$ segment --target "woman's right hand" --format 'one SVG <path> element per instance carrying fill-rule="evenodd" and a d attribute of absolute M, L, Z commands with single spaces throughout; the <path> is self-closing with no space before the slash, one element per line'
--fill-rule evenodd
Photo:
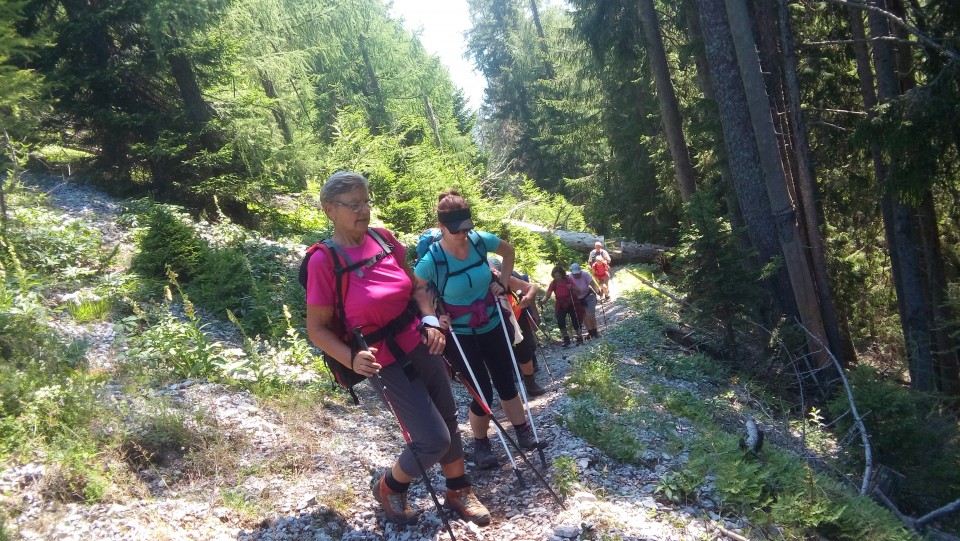
<path fill-rule="evenodd" d="M 368 348 L 370 349 L 358 351 L 352 360 L 352 364 L 351 369 L 358 374 L 368 377 L 378 373 L 382 367 L 376 360 L 375 354 L 379 348 Z"/>
<path fill-rule="evenodd" d="M 444 314 L 439 316 L 438 317 L 440 324 L 440 328 L 445 332 L 450 330 L 452 325 L 452 318 L 448 315 Z"/>

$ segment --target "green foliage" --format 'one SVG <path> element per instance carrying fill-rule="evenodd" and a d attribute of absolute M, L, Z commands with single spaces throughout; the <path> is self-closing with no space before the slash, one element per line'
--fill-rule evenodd
<path fill-rule="evenodd" d="M 267 329 L 266 317 L 263 297 L 259 292 L 258 282 L 253 277 L 251 266 L 245 254 L 240 248 L 217 248 L 207 251 L 196 276 L 189 283 L 186 288 L 192 299 L 206 309 L 221 317 L 225 316 L 228 310 L 237 315 L 249 329 L 259 332 Z"/>
<path fill-rule="evenodd" d="M 960 443 L 955 413 L 951 414 L 939 397 L 911 391 L 879 376 L 874 369 L 861 364 L 851 370 L 848 376 L 857 407 L 863 418 L 873 449 L 875 463 L 882 464 L 905 477 L 900 490 L 910 496 L 902 499 L 905 512 L 923 513 L 955 499 L 955 487 L 960 485 Z M 836 421 L 838 434 L 852 430 L 850 415 L 844 415 L 849 406 L 844 396 L 839 396 L 827 405 L 828 416 Z M 859 438 L 853 438 L 853 445 L 845 450 L 845 457 L 853 471 L 861 470 L 863 457 Z"/>
<path fill-rule="evenodd" d="M 613 348 L 605 344 L 598 347 L 592 347 L 590 352 L 575 359 L 566 384 L 571 401 L 564 415 L 564 421 L 571 431 L 618 459 L 630 462 L 636 462 L 643 447 L 634 434 L 635 429 L 646 424 L 645 420 L 633 412 L 638 402 L 624 383 L 612 359 L 614 352 Z"/>
<path fill-rule="evenodd" d="M 687 493 L 685 488 L 686 484 L 682 474 L 677 472 L 668 472 L 660 478 L 660 480 L 654 489 L 654 493 L 659 494 L 671 502 L 676 503 L 681 503 L 686 501 Z"/>
<path fill-rule="evenodd" d="M 619 460 L 630 462 L 637 462 L 643 447 L 641 443 L 633 434 L 629 426 L 625 426 L 623 419 L 613 419 L 603 414 L 598 414 L 600 405 L 588 398 L 582 397 L 568 407 L 564 417 L 564 423 L 573 433 L 601 449 L 607 454 Z"/>
<path fill-rule="evenodd" d="M 612 345 L 605 343 L 597 347 L 593 347 L 588 354 L 578 356 L 574 361 L 571 372 L 566 384 L 570 397 L 575 398 L 595 399 L 607 408 L 617 411 L 627 408 L 631 405 L 630 395 L 623 383 L 613 359 L 615 352 Z"/>
<path fill-rule="evenodd" d="M 147 231 L 138 240 L 138 252 L 133 259 L 131 269 L 145 278 L 162 279 L 167 276 L 168 269 L 173 271 L 181 280 L 188 281 L 200 273 L 204 260 L 209 249 L 206 241 L 199 237 L 185 217 L 168 207 L 156 205 L 147 217 L 145 224 Z"/>
<path fill-rule="evenodd" d="M 579 473 L 577 463 L 571 457 L 561 456 L 552 461 L 553 478 L 558 494 L 565 496 L 573 494 L 576 485 L 579 479 Z"/>
<path fill-rule="evenodd" d="M 513 245 L 516 251 L 516 257 L 514 269 L 522 274 L 525 273 L 529 274 L 535 270 L 544 259 L 543 240 L 540 236 L 526 229 L 518 227 L 505 226 L 505 230 L 498 233 L 501 239 L 508 241 Z"/>
<path fill-rule="evenodd" d="M 745 514 L 756 524 L 763 526 L 775 525 L 786 538 L 804 538 L 816 532 L 833 534 L 830 538 L 904 540 L 913 538 L 889 512 L 870 503 L 868 499 L 851 495 L 849 489 L 815 473 L 807 466 L 793 457 L 768 446 L 759 458 L 752 457 L 739 447 L 736 436 L 709 430 L 692 444 L 684 477 L 691 479 L 704 479 L 708 474 L 713 481 L 716 497 L 734 512 Z"/>
<path fill-rule="evenodd" d="M 171 281 L 181 294 L 183 315 L 179 316 L 174 309 L 172 292 L 169 286 L 165 287 L 166 302 L 156 322 L 143 331 L 132 335 L 125 355 L 132 363 L 142 365 L 162 376 L 181 378 L 216 378 L 226 369 L 237 361 L 235 351 L 217 342 L 210 342 L 203 330 L 205 325 L 196 313 L 190 300 L 179 288 L 174 276 L 171 272 Z"/>
<path fill-rule="evenodd" d="M 165 400 L 139 405 L 135 411 L 127 413 L 123 426 L 118 437 L 118 445 L 122 458 L 138 471 L 156 465 L 168 465 L 174 459 L 207 447 L 216 434 L 215 426 L 200 414 L 191 419 L 181 410 L 173 407 Z"/>
<path fill-rule="evenodd" d="M 546 261 L 555 265 L 561 265 L 565 270 L 569 268 L 570 263 L 577 262 L 582 259 L 582 255 L 578 252 L 564 245 L 556 235 L 547 235 L 544 240 L 543 252 L 546 254 Z"/>
<path fill-rule="evenodd" d="M 39 207 L 15 209 L 5 237 L 18 256 L 20 264 L 33 271 L 40 271 L 68 280 L 90 277 L 103 268 L 108 262 L 101 259 L 104 253 L 101 233 L 81 219 L 67 216 L 62 213 Z"/>
<path fill-rule="evenodd" d="M 693 309 L 690 313 L 691 319 L 704 328 L 721 328 L 724 350 L 733 350 L 737 342 L 737 331 L 745 326 L 746 320 L 759 305 L 759 277 L 755 277 L 746 264 L 750 256 L 741 249 L 737 235 L 725 220 L 721 218 L 716 197 L 708 190 L 700 190 L 691 200 L 686 213 L 688 221 L 683 231 L 683 243 L 677 252 L 677 265 L 681 270 L 682 278 L 678 286 Z"/>

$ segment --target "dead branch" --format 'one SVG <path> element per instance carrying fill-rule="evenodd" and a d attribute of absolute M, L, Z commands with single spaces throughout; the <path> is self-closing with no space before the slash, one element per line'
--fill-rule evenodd
<path fill-rule="evenodd" d="M 676 302 L 682 305 L 687 305 L 687 302 L 683 299 L 668 291 L 660 287 L 654 283 L 644 278 L 630 269 L 625 269 L 627 273 L 637 279 L 645 285 L 652 288 Z"/>
<path fill-rule="evenodd" d="M 923 528 L 932 521 L 960 510 L 960 498 L 915 520 L 914 525 L 918 530 Z"/>
<path fill-rule="evenodd" d="M 829 2 L 846 7 L 870 11 L 881 15 L 901 28 L 905 30 L 926 46 L 941 53 L 950 59 L 956 61 L 960 60 L 960 53 L 938 43 L 928 36 L 896 15 L 890 12 L 872 5 L 868 5 L 861 2 L 846 0 L 828 0 Z"/>
<path fill-rule="evenodd" d="M 832 353 L 815 334 L 811 332 L 798 321 L 797 325 L 820 346 L 828 357 L 832 361 L 843 384 L 847 397 L 850 408 L 850 412 L 856 425 L 860 432 L 862 444 L 864 448 L 865 469 L 860 491 L 860 495 L 866 495 L 871 479 L 873 467 L 872 447 L 869 440 L 865 425 L 857 409 L 853 394 L 843 368 L 840 363 Z"/>
<path fill-rule="evenodd" d="M 720 533 L 732 540 L 737 541 L 751 541 L 746 537 L 742 536 L 723 527 L 718 524 L 714 523 L 713 525 L 716 530 Z"/>
<path fill-rule="evenodd" d="M 893 36 L 881 36 L 860 40 L 856 39 L 842 40 L 833 40 L 804 42 L 801 46 L 809 47 L 831 45 L 848 45 L 861 42 L 867 42 L 865 43 L 887 41 L 900 44 L 904 44 L 919 47 L 923 47 L 920 43 L 913 41 L 900 38 Z"/>

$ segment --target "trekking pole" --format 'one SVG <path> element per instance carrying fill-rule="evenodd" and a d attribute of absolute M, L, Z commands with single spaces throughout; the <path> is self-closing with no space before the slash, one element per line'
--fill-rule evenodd
<path fill-rule="evenodd" d="M 552 382 L 556 382 L 551 369 L 547 361 L 547 358 L 543 351 L 537 332 L 534 330 L 533 338 L 535 345 L 535 349 L 542 359 L 542 362 L 545 367 Z M 523 313 L 527 318 L 532 328 L 535 329 L 539 329 L 539 327 L 528 310 L 524 309 Z"/>
<path fill-rule="evenodd" d="M 607 320 L 606 316 L 605 307 L 606 302 L 600 302 L 600 298 L 598 296 L 598 302 L 601 306 L 601 312 L 603 316 L 604 328 L 604 333 L 608 332 L 607 331 Z"/>
<path fill-rule="evenodd" d="M 580 317 L 577 313 L 576 307 L 580 300 L 575 298 L 570 290 L 568 288 L 568 295 L 571 300 L 573 312 L 573 317 L 575 320 L 577 330 L 578 340 L 578 344 L 583 344 L 583 339 L 582 332 L 584 323 Z"/>
<path fill-rule="evenodd" d="M 545 454 L 541 445 L 537 432 L 522 376 L 519 369 L 519 365 L 516 359 L 513 349 L 513 345 L 508 332 L 505 321 L 507 316 L 503 313 L 503 308 L 498 300 L 497 304 L 500 310 L 501 327 L 508 347 L 524 408 L 529 424 L 530 424 L 539 455 L 541 459 L 541 463 L 546 466 Z"/>
<path fill-rule="evenodd" d="M 444 360 L 458 382 L 466 388 L 468 392 L 483 408 L 486 414 L 489 415 L 499 433 L 504 435 L 506 439 L 515 449 L 526 464 L 534 472 L 536 476 L 556 500 L 561 507 L 566 508 L 561 498 L 557 495 L 543 475 L 529 460 L 520 446 L 506 431 L 499 421 L 498 421 L 477 391 L 469 382 L 464 379 L 462 374 L 455 369 L 447 358 L 444 355 Z"/>
<path fill-rule="evenodd" d="M 451 541 L 456 541 L 455 537 L 444 510 L 434 489 L 415 447 L 412 443 L 412 439 L 402 421 L 388 395 L 387 388 L 378 372 L 372 377 L 378 385 L 390 410 L 394 415 L 400 425 L 403 437 L 408 447 L 411 451 L 413 455 L 425 484 L 431 496 L 445 528 L 450 537 Z M 362 334 L 362 327 L 354 327 L 353 334 L 357 347 L 361 350 L 369 349 Z"/>
<path fill-rule="evenodd" d="M 475 392 L 472 397 L 478 402 L 485 413 L 493 419 L 497 434 L 503 446 L 520 485 L 525 488 L 525 483 L 519 470 L 516 462 L 507 444 L 506 435 L 502 427 L 496 419 L 483 396 Z M 450 334 L 459 352 L 465 366 L 476 389 L 479 389 L 479 384 L 456 334 L 451 329 Z M 461 384 L 463 382 L 461 377 Z"/>

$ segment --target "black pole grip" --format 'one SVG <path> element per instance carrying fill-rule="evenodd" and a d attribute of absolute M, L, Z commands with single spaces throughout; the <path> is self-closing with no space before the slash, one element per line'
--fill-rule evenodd
<path fill-rule="evenodd" d="M 358 326 L 353 329 L 354 342 L 359 351 L 365 351 L 369 349 L 364 337 L 362 333 L 362 326 Z"/>

